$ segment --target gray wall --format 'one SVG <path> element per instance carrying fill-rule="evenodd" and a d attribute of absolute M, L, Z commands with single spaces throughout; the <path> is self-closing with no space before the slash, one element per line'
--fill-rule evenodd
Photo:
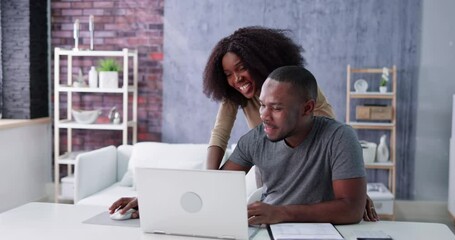
<path fill-rule="evenodd" d="M 278 28 L 285 28 L 293 31 L 293 39 L 304 47 L 306 51 L 304 55 L 309 63 L 308 67 L 314 74 L 333 107 L 339 120 L 344 121 L 346 104 L 346 65 L 350 64 L 354 67 L 377 67 L 397 65 L 399 82 L 398 107 L 398 168 L 398 197 L 409 198 L 412 173 L 408 173 L 413 163 L 412 149 L 414 143 L 410 137 L 414 132 L 413 116 L 416 107 L 408 107 L 415 99 L 416 87 L 412 83 L 416 81 L 418 57 L 417 46 L 419 34 L 421 7 L 420 1 L 404 0 L 382 1 L 370 0 L 358 1 L 354 0 L 338 1 L 323 0 L 319 1 L 307 0 L 294 1 L 252 0 L 247 1 L 241 0 L 220 1 L 216 0 L 191 0 L 185 1 L 165 0 L 164 39 L 163 114 L 162 140 L 166 142 L 191 142 L 204 143 L 208 142 L 217 111 L 217 104 L 206 98 L 202 92 L 202 72 L 210 51 L 217 41 L 242 26 L 257 25 Z M 230 143 L 236 142 L 240 136 L 248 130 L 242 113 L 239 114 Z M 372 141 L 378 141 L 379 136 L 372 136 Z M 378 174 L 379 178 L 384 179 L 384 175 Z"/>
<path fill-rule="evenodd" d="M 47 6 L 45 0 L 2 0 L 1 8 L 2 54 L 1 65 L 3 76 L 2 80 L 3 86 L 1 94 L 3 102 L 3 118 L 26 119 L 49 116 L 48 107 L 48 81 L 47 62 L 48 58 L 47 53 Z"/>
<path fill-rule="evenodd" d="M 429 0 L 423 0 L 420 68 L 419 77 L 416 81 L 418 88 L 418 105 L 416 139 L 415 170 L 415 199 L 428 200 L 447 200 L 449 149 L 449 142 L 451 131 L 452 96 L 455 92 L 455 16 L 453 12 L 455 8 L 455 0 L 441 0 L 436 2 Z"/>
<path fill-rule="evenodd" d="M 30 11 L 29 0 L 22 0 L 16 1 L 8 0 L 2 2 L 2 48 L 3 88 L 3 118 L 30 119 L 30 91 L 29 87 L 30 75 Z"/>

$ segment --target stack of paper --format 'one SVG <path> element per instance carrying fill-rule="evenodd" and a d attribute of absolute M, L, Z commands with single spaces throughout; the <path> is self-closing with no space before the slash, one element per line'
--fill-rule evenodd
<path fill-rule="evenodd" d="M 283 240 L 296 239 L 294 240 L 303 239 L 315 239 L 338 240 L 342 240 L 343 238 L 333 225 L 329 223 L 282 223 L 270 225 L 270 229 L 273 239 L 278 240 Z"/>

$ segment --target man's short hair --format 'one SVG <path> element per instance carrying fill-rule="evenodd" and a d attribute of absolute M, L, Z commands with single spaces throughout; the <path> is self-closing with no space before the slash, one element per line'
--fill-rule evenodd
<path fill-rule="evenodd" d="M 267 77 L 279 82 L 284 82 L 291 83 L 295 89 L 303 99 L 305 102 L 311 99 L 316 101 L 318 91 L 317 90 L 317 83 L 315 78 L 312 73 L 303 67 L 299 66 L 284 66 L 276 69 Z"/>

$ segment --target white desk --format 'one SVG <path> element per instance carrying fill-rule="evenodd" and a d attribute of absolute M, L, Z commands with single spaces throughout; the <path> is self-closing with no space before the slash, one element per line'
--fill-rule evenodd
<path fill-rule="evenodd" d="M 29 239 L 60 240 L 92 240 L 106 239 L 110 240 L 141 239 L 145 240 L 152 239 L 179 240 L 192 238 L 159 235 L 142 233 L 140 229 L 136 227 L 126 227 L 88 224 L 82 222 L 108 210 L 104 207 L 71 205 L 65 204 L 41 203 L 30 203 L 0 214 L 0 239 L 7 239 L 22 240 Z M 392 236 L 394 240 L 406 239 L 421 240 L 433 239 L 444 240 L 455 240 L 455 236 L 446 225 L 433 223 L 397 222 L 381 221 L 376 223 L 368 222 L 353 225 L 335 226 L 346 240 L 355 239 L 351 232 L 354 230 L 381 230 Z M 262 229 L 254 238 L 254 240 L 264 240 L 269 239 L 267 232 Z"/>

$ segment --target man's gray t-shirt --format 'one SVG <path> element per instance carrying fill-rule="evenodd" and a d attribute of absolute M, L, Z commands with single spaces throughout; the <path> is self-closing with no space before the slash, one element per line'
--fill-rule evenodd
<path fill-rule="evenodd" d="M 362 150 L 355 133 L 350 126 L 325 117 L 314 117 L 313 128 L 301 144 L 294 148 L 289 147 L 284 140 L 273 142 L 269 140 L 263 130 L 262 124 L 250 131 L 240 139 L 233 153 L 229 159 L 238 164 L 245 166 L 251 166 L 256 165 L 261 171 L 264 184 L 264 203 L 278 205 L 301 204 L 312 204 L 335 199 L 331 182 L 335 180 L 365 177 L 365 171 L 363 161 Z"/>

